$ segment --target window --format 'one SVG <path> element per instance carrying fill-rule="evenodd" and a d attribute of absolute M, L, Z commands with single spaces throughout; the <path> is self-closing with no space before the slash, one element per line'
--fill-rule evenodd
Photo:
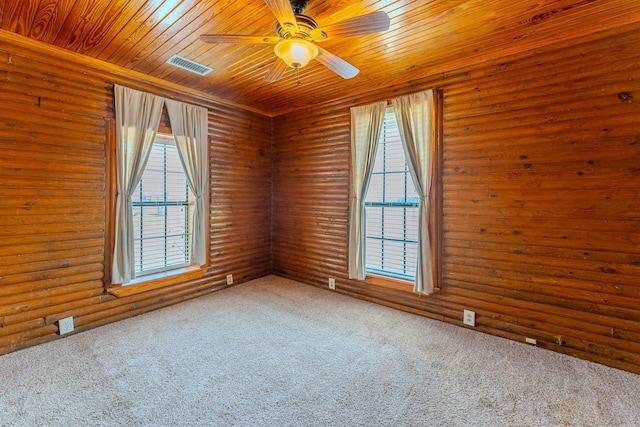
<path fill-rule="evenodd" d="M 441 201 L 442 197 L 441 156 L 442 90 L 432 89 L 389 100 L 351 107 L 351 139 L 350 154 L 348 267 L 349 279 L 364 280 L 370 284 L 408 291 L 412 284 L 412 292 L 428 295 L 439 290 L 441 275 Z M 402 119 L 396 122 L 396 116 Z"/>
<path fill-rule="evenodd" d="M 209 239 L 208 188 L 209 162 L 207 137 L 208 113 L 206 108 L 164 98 L 114 84 L 115 118 L 107 120 L 107 135 L 110 145 L 107 155 L 107 201 L 105 233 L 108 253 L 113 254 L 105 264 L 104 282 L 107 292 L 117 296 L 128 296 L 198 279 L 204 276 L 209 266 Z"/>
<path fill-rule="evenodd" d="M 158 135 L 155 140 L 144 172 L 132 198 L 134 226 L 135 275 L 140 276 L 189 265 L 189 235 L 192 228 L 190 222 L 193 200 L 173 137 L 165 135 Z"/>
<path fill-rule="evenodd" d="M 393 108 L 387 108 L 385 115 L 372 175 L 365 201 L 366 223 L 366 271 L 407 280 L 415 280 L 418 244 L 418 197 L 406 162 Z"/>

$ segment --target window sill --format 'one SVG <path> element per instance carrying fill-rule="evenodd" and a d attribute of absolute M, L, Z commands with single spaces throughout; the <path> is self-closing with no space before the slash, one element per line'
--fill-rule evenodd
<path fill-rule="evenodd" d="M 387 276 L 376 274 L 367 273 L 364 282 L 372 285 L 384 287 L 403 291 L 413 293 L 414 283 L 413 281 L 395 278 Z"/>
<path fill-rule="evenodd" d="M 126 285 L 114 286 L 107 290 L 109 293 L 118 297 L 124 297 L 141 293 L 197 279 L 203 277 L 206 270 L 206 266 L 191 266 L 174 270 L 138 277 Z"/>

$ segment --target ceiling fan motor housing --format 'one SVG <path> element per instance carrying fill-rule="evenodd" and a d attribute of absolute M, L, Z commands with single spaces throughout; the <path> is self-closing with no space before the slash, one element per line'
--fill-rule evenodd
<path fill-rule="evenodd" d="M 318 24 L 315 20 L 308 16 L 300 14 L 295 14 L 296 21 L 298 26 L 299 32 L 294 34 L 289 30 L 285 29 L 277 22 L 275 27 L 277 35 L 282 39 L 293 38 L 291 37 L 297 38 L 308 39 L 310 36 L 310 32 L 318 28 Z"/>

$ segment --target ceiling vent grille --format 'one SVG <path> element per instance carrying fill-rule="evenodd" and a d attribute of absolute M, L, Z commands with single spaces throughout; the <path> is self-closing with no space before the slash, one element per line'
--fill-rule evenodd
<path fill-rule="evenodd" d="M 213 69 L 193 61 L 185 58 L 178 55 L 174 55 L 166 61 L 167 63 L 202 76 L 203 76 L 213 71 Z"/>

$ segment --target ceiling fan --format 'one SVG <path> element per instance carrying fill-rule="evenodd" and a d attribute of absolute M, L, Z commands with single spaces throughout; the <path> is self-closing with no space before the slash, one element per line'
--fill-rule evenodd
<path fill-rule="evenodd" d="M 343 20 L 320 28 L 317 23 L 311 17 L 304 15 L 309 0 L 264 0 L 276 18 L 276 36 L 227 35 L 223 34 L 204 34 L 200 36 L 200 40 L 206 43 L 222 43 L 265 44 L 274 45 L 274 51 L 278 58 L 275 63 L 265 77 L 268 82 L 275 82 L 282 78 L 287 68 L 300 69 L 314 58 L 331 70 L 345 79 L 349 79 L 356 76 L 360 72 L 357 68 L 346 61 L 322 48 L 314 43 L 336 38 L 361 35 L 384 31 L 390 27 L 390 20 L 387 14 L 381 11 Z"/>

